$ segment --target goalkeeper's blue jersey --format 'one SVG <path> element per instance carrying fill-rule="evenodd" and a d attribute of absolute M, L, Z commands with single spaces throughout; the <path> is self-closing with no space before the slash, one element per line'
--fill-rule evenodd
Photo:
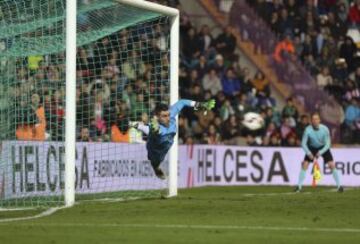
<path fill-rule="evenodd" d="M 156 134 L 150 131 L 146 146 L 147 146 L 148 155 L 148 159 L 151 161 L 162 162 L 164 159 L 168 151 L 172 145 L 174 141 L 174 137 L 176 134 L 177 130 L 176 117 L 185 106 L 191 106 L 192 102 L 193 101 L 189 100 L 181 99 L 170 107 L 170 116 L 169 127 L 164 126 L 160 124 L 159 132 Z"/>

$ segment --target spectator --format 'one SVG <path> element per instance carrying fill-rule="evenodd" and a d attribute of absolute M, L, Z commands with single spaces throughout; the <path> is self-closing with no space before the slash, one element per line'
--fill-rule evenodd
<path fill-rule="evenodd" d="M 291 118 L 287 117 L 286 116 L 283 120 L 283 122 L 280 128 L 280 132 L 281 140 L 284 142 L 287 138 L 289 135 L 289 134 L 294 132 L 293 130 L 294 124 L 292 124 L 292 122 Z"/>
<path fill-rule="evenodd" d="M 240 93 L 238 96 L 238 97 L 235 102 L 235 109 L 234 109 L 237 116 L 237 117 L 242 118 L 246 113 L 254 110 L 254 109 L 248 101 L 247 95 L 243 93 Z"/>
<path fill-rule="evenodd" d="M 270 93 L 270 88 L 268 78 L 267 80 L 263 73 L 259 71 L 257 73 L 252 81 L 252 84 L 255 89 L 256 89 L 256 93 L 257 95 L 261 95 L 265 96 L 265 95 Z"/>
<path fill-rule="evenodd" d="M 360 138 L 359 140 L 360 132 L 360 111 L 359 100 L 352 99 L 350 105 L 346 106 L 345 113 L 344 129 L 343 134 L 343 142 L 346 143 L 360 143 Z"/>
<path fill-rule="evenodd" d="M 295 0 L 288 0 L 286 7 L 288 14 L 289 18 L 293 23 L 294 24 L 298 17 L 299 16 L 298 7 Z"/>
<path fill-rule="evenodd" d="M 221 54 L 217 54 L 215 58 L 215 61 L 213 65 L 212 66 L 213 70 L 214 68 L 216 72 L 220 77 L 224 75 L 226 67 L 225 68 L 224 60 L 223 56 Z"/>
<path fill-rule="evenodd" d="M 286 104 L 283 109 L 282 112 L 282 117 L 289 117 L 295 119 L 293 120 L 297 120 L 298 116 L 298 111 L 294 104 L 293 98 L 291 97 L 287 99 Z"/>
<path fill-rule="evenodd" d="M 358 66 L 355 71 L 356 72 L 354 72 L 349 76 L 350 80 L 356 81 L 355 82 L 356 86 L 359 87 L 360 87 L 360 66 Z"/>
<path fill-rule="evenodd" d="M 266 129 L 265 136 L 270 138 L 273 134 L 278 134 L 278 132 L 277 127 L 275 123 L 271 122 L 272 123 L 269 123 Z"/>
<path fill-rule="evenodd" d="M 15 114 L 16 133 L 16 139 L 19 140 L 32 140 L 34 136 L 34 127 L 36 123 L 37 117 L 36 119 L 36 114 L 32 107 L 28 103 L 25 97 L 19 97 L 21 98 L 16 100 L 17 104 L 16 103 L 15 108 L 16 116 Z M 20 89 L 16 89 L 16 93 L 20 91 Z"/>
<path fill-rule="evenodd" d="M 297 145 L 297 138 L 295 133 L 289 133 L 289 134 L 286 139 L 285 144 L 284 142 L 283 146 L 288 147 L 296 147 L 300 145 Z"/>
<path fill-rule="evenodd" d="M 281 116 L 279 112 L 275 110 L 271 107 L 267 107 L 265 110 L 265 125 L 268 125 L 273 122 L 276 127 L 280 126 L 281 122 Z"/>
<path fill-rule="evenodd" d="M 229 115 L 234 115 L 235 113 L 235 112 L 232 106 L 231 105 L 230 101 L 227 98 L 224 103 L 222 105 L 220 109 L 220 116 L 224 122 L 226 120 L 231 116 Z"/>
<path fill-rule="evenodd" d="M 308 34 L 307 34 L 304 41 L 301 56 L 303 60 L 306 56 L 312 55 L 310 56 L 313 58 L 314 58 L 315 52 L 315 44 L 312 39 L 310 35 Z"/>
<path fill-rule="evenodd" d="M 190 85 L 198 85 L 200 84 L 200 80 L 198 72 L 198 70 L 194 69 L 190 71 L 189 84 Z"/>
<path fill-rule="evenodd" d="M 360 107 L 357 100 L 353 98 L 352 100 L 351 98 L 351 103 L 346 107 L 345 114 L 345 123 L 349 129 L 355 130 L 356 129 L 355 122 L 360 119 Z"/>
<path fill-rule="evenodd" d="M 123 120 L 118 119 L 116 120 L 115 120 L 111 127 L 111 140 L 112 142 L 125 143 L 129 143 L 130 141 L 130 130 L 128 126 L 129 122 L 127 119 L 121 119 Z"/>
<path fill-rule="evenodd" d="M 33 73 L 37 71 L 38 70 L 40 66 L 42 61 L 43 61 L 43 56 L 39 55 L 32 55 L 34 56 L 29 56 L 27 59 L 29 71 Z"/>
<path fill-rule="evenodd" d="M 253 135 L 249 134 L 248 134 L 246 138 L 246 144 L 249 146 L 259 146 L 259 145 L 256 140 L 256 139 Z"/>
<path fill-rule="evenodd" d="M 323 67 L 321 71 L 322 72 L 318 74 L 316 78 L 317 84 L 320 88 L 324 89 L 333 84 L 333 79 L 331 75 L 330 76 L 330 71 L 328 67 Z"/>
<path fill-rule="evenodd" d="M 84 48 L 80 48 L 78 49 L 77 62 L 77 70 L 80 71 L 81 77 L 88 77 L 92 75 L 92 71 L 94 70 L 94 60 L 90 57 L 89 56 L 86 49 Z"/>
<path fill-rule="evenodd" d="M 348 73 L 348 68 L 346 63 L 344 59 L 337 59 L 335 62 L 335 64 L 332 69 L 332 75 L 334 79 L 334 83 L 338 85 L 337 89 L 341 88 L 342 83 L 346 80 L 349 74 Z"/>
<path fill-rule="evenodd" d="M 355 55 L 357 51 L 357 48 L 354 42 L 351 37 L 347 36 L 345 39 L 345 41 L 340 47 L 340 57 L 345 59 L 347 64 L 351 71 L 353 71 L 355 67 L 353 67 Z"/>
<path fill-rule="evenodd" d="M 195 67 L 195 71 L 196 69 L 199 75 L 199 79 L 202 79 L 207 72 L 208 68 L 207 60 L 204 55 L 201 55 L 199 59 L 199 61 L 197 65 Z"/>
<path fill-rule="evenodd" d="M 295 48 L 291 41 L 290 36 L 286 35 L 284 39 L 276 45 L 275 50 L 273 55 L 276 62 L 281 63 L 283 63 L 284 59 L 284 54 L 288 53 L 289 54 L 294 54 L 295 52 Z"/>
<path fill-rule="evenodd" d="M 90 137 L 89 129 L 86 127 L 82 127 L 80 131 L 80 135 L 78 139 L 78 141 L 85 142 L 90 142 L 93 140 Z"/>
<path fill-rule="evenodd" d="M 112 51 L 112 45 L 110 41 L 109 37 L 105 37 L 96 43 L 95 51 L 94 52 L 95 57 L 94 59 L 95 67 L 94 67 L 97 75 L 100 75 L 102 71 L 102 70 L 107 64 L 108 58 Z"/>
<path fill-rule="evenodd" d="M 141 92 L 136 95 L 136 102 L 131 106 L 131 110 L 130 115 L 131 113 L 131 119 L 137 121 L 139 121 L 141 118 L 143 112 L 148 112 L 148 105 L 145 101 L 144 96 L 144 92 Z"/>
<path fill-rule="evenodd" d="M 270 137 L 266 136 L 263 136 L 262 141 L 262 142 L 261 146 L 266 147 L 270 146 Z"/>
<path fill-rule="evenodd" d="M 142 76 L 143 76 L 146 70 L 145 67 L 145 65 L 140 59 L 137 52 L 135 51 L 131 51 L 128 59 L 123 65 L 122 69 L 125 75 L 128 80 L 135 80 L 137 77 Z"/>
<path fill-rule="evenodd" d="M 49 96 L 48 104 L 45 103 L 45 114 L 47 114 L 47 118 L 48 124 L 50 131 L 52 140 L 59 141 L 63 140 L 63 134 L 65 123 L 64 119 L 65 115 L 64 96 L 62 96 L 61 92 L 62 91 L 58 90 L 54 92 L 52 100 Z M 87 121 L 90 116 L 88 113 L 88 107 L 80 105 L 77 100 L 77 119 L 81 118 L 81 120 L 77 120 L 78 125 L 83 125 L 83 120 Z M 77 98 L 82 99 L 81 94 L 79 88 L 77 90 L 80 94 Z M 79 114 L 81 117 L 78 117 Z"/>
<path fill-rule="evenodd" d="M 182 48 L 186 66 L 189 68 L 193 68 L 195 64 L 194 63 L 199 56 L 200 56 L 202 47 L 201 48 L 201 43 L 198 37 L 194 28 L 190 28 L 187 33 L 184 37 L 184 41 L 183 46 Z"/>
<path fill-rule="evenodd" d="M 350 8 L 349 13 L 349 20 L 351 24 L 355 25 L 359 25 L 360 23 L 360 0 L 355 0 Z"/>
<path fill-rule="evenodd" d="M 213 38 L 210 32 L 210 29 L 208 25 L 203 25 L 201 28 L 199 35 L 199 40 L 201 44 L 201 51 L 203 54 L 207 52 L 212 47 L 213 43 Z"/>
<path fill-rule="evenodd" d="M 216 50 L 228 60 L 233 60 L 233 57 L 236 45 L 236 39 L 232 32 L 232 28 L 231 26 L 227 26 L 224 30 L 216 39 Z"/>
<path fill-rule="evenodd" d="M 254 88 L 252 82 L 252 77 L 249 68 L 245 67 L 242 71 L 241 76 L 242 83 L 242 87 L 241 89 L 242 93 L 247 94 L 250 92 L 252 92 L 253 88 Z"/>
<path fill-rule="evenodd" d="M 208 132 L 205 137 L 205 140 L 206 144 L 213 145 L 220 144 L 221 140 L 220 135 L 217 131 L 217 130 L 214 124 L 210 124 L 209 127 Z"/>
<path fill-rule="evenodd" d="M 105 77 L 109 78 L 110 79 L 115 76 L 120 74 L 120 70 L 118 66 L 117 65 L 117 60 L 119 60 L 115 57 L 113 58 L 111 58 L 108 63 L 106 67 L 105 65 L 105 69 L 104 67 L 106 74 L 105 72 Z"/>
<path fill-rule="evenodd" d="M 257 100 L 258 98 L 257 107 L 260 109 L 266 109 L 268 107 L 274 107 L 276 106 L 276 102 L 275 99 L 270 96 L 270 94 L 264 94 L 260 93 L 259 95 L 258 93 Z"/>
<path fill-rule="evenodd" d="M 310 54 L 304 57 L 304 65 L 307 70 L 314 76 L 318 74 L 319 70 L 318 66 L 317 65 L 313 55 L 311 54 Z"/>
<path fill-rule="evenodd" d="M 360 91 L 358 87 L 356 87 L 356 84 L 351 80 L 347 80 L 345 87 L 345 92 L 344 97 L 345 101 L 351 101 L 354 97 L 355 99 L 360 98 Z"/>
<path fill-rule="evenodd" d="M 302 44 L 300 36 L 295 36 L 294 39 L 294 44 L 295 52 L 296 56 L 301 57 L 303 53 L 304 49 L 303 42 Z M 303 58 L 302 60 L 304 60 Z"/>
<path fill-rule="evenodd" d="M 270 141 L 269 146 L 273 147 L 277 147 L 281 145 L 280 137 L 278 133 L 273 133 L 270 138 Z"/>
<path fill-rule="evenodd" d="M 34 131 L 33 140 L 42 141 L 46 139 L 46 123 L 45 112 L 44 108 L 40 103 L 40 96 L 37 94 L 33 94 L 31 97 L 31 102 L 32 102 L 31 106 L 32 108 L 35 112 L 37 118 L 36 121 Z"/>
<path fill-rule="evenodd" d="M 240 136 L 241 134 L 241 133 L 238 120 L 237 120 L 236 116 L 232 115 L 223 123 L 223 138 L 227 144 L 235 144 L 236 142 L 236 138 Z"/>
<path fill-rule="evenodd" d="M 202 85 L 204 90 L 208 90 L 211 92 L 212 96 L 215 96 L 218 92 L 222 90 L 222 85 L 220 79 L 217 74 L 215 69 L 210 69 L 208 73 L 203 77 L 202 81 Z"/>
<path fill-rule="evenodd" d="M 235 95 L 239 94 L 241 87 L 240 80 L 236 78 L 234 73 L 233 69 L 228 69 L 225 76 L 223 77 L 221 82 L 222 82 L 223 91 L 226 96 L 231 97 L 235 96 Z"/>
<path fill-rule="evenodd" d="M 279 16 L 278 12 L 272 12 L 270 21 L 269 23 L 271 28 L 275 33 L 279 34 L 281 32 L 279 26 L 279 21 L 280 23 Z"/>
<path fill-rule="evenodd" d="M 178 124 L 179 130 L 179 139 L 181 139 L 183 144 L 185 143 L 186 139 L 186 138 L 190 133 L 191 135 L 191 130 L 189 126 L 188 120 L 187 118 L 183 116 L 179 116 L 179 120 Z"/>
<path fill-rule="evenodd" d="M 196 83 L 192 85 L 190 94 L 190 98 L 196 101 L 202 101 L 203 99 L 204 94 L 203 93 L 200 85 L 198 84 L 200 83 Z"/>
<path fill-rule="evenodd" d="M 288 16 L 288 12 L 286 8 L 284 8 L 280 10 L 280 18 L 278 24 L 278 26 L 280 33 L 292 33 L 293 29 L 293 21 Z"/>
<path fill-rule="evenodd" d="M 345 23 L 347 21 L 348 17 L 348 11 L 345 1 L 340 1 L 342 2 L 338 2 L 338 5 L 336 10 L 336 14 L 339 19 L 342 23 Z"/>
<path fill-rule="evenodd" d="M 296 134 L 297 138 L 302 138 L 304 132 L 306 128 L 309 124 L 309 119 L 308 115 L 304 115 L 306 114 L 302 115 L 301 114 L 300 120 L 298 122 L 295 131 L 296 129 Z"/>

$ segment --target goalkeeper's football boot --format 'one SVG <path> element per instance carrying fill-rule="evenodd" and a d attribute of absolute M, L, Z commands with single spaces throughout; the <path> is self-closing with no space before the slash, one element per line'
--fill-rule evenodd
<path fill-rule="evenodd" d="M 299 193 L 303 190 L 297 186 L 294 191 L 295 193 Z"/>
<path fill-rule="evenodd" d="M 342 193 L 344 192 L 344 189 L 341 185 L 337 190 L 337 192 Z"/>
<path fill-rule="evenodd" d="M 159 166 L 158 168 L 154 168 L 155 175 L 159 178 L 159 179 L 164 180 L 166 179 L 166 175 L 165 174 Z"/>

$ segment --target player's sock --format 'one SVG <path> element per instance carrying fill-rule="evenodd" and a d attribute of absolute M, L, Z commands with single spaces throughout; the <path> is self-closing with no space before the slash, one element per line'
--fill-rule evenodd
<path fill-rule="evenodd" d="M 299 175 L 298 186 L 299 190 L 303 189 L 302 188 L 303 183 L 305 179 L 306 173 L 306 169 L 305 171 L 302 167 Z"/>
<path fill-rule="evenodd" d="M 337 170 L 335 168 L 332 170 L 332 174 L 335 181 L 338 189 L 339 189 L 341 185 L 340 184 L 340 180 Z"/>
<path fill-rule="evenodd" d="M 155 161 L 151 161 L 151 164 L 153 168 L 155 174 L 158 178 L 162 179 L 162 180 L 166 178 L 165 174 L 164 173 L 160 167 L 159 167 L 161 162 Z"/>

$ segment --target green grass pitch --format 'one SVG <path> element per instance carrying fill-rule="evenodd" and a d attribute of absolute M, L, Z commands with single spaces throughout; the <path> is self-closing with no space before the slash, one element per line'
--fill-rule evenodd
<path fill-rule="evenodd" d="M 88 244 L 97 243 L 101 244 L 108 243 L 264 243 L 268 244 L 291 243 L 360 243 L 360 189 L 349 189 L 342 194 L 332 191 L 328 188 L 305 188 L 305 192 L 298 194 L 287 194 L 293 190 L 288 187 L 209 187 L 180 190 L 178 197 L 170 199 L 139 200 L 122 202 L 85 202 L 68 209 L 62 209 L 50 216 L 34 220 L 20 221 L 8 223 L 0 223 L 0 244 L 16 243 L 37 244 L 45 243 Z M 41 210 L 32 211 L 0 212 L 0 219 L 11 218 L 19 216 L 34 215 Z"/>

